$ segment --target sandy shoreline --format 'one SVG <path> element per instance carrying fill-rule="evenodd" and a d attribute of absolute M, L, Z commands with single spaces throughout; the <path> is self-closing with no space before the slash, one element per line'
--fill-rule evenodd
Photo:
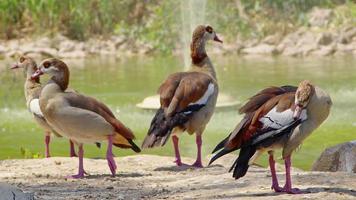
<path fill-rule="evenodd" d="M 245 177 L 235 181 L 227 171 L 234 157 L 228 156 L 212 166 L 203 169 L 177 168 L 172 162 L 173 158 L 160 156 L 145 155 L 116 158 L 118 173 L 116 177 L 111 177 L 106 161 L 102 159 L 84 159 L 85 169 L 90 175 L 84 179 L 78 180 L 67 179 L 66 175 L 76 173 L 77 159 L 73 158 L 56 157 L 48 159 L 6 160 L 0 161 L 0 182 L 6 182 L 18 187 L 27 192 L 31 192 L 35 194 L 36 199 L 235 199 L 241 197 L 245 199 L 289 199 L 356 199 L 356 174 L 340 173 L 306 172 L 294 169 L 293 174 L 294 184 L 307 193 L 300 195 L 276 194 L 270 190 L 270 175 L 268 169 L 253 166 Z M 284 179 L 283 167 L 279 165 L 279 177 L 282 184 Z M 184 158 L 184 161 L 193 162 L 191 158 Z"/>

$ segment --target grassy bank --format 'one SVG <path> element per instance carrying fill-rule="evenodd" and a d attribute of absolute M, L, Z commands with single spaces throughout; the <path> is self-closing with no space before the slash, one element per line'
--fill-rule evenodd
<path fill-rule="evenodd" d="M 84 40 L 94 36 L 109 36 L 113 34 L 124 34 L 135 40 L 140 40 L 151 43 L 157 49 L 164 52 L 170 51 L 179 41 L 181 26 L 181 8 L 186 9 L 189 0 L 181 1 L 168 1 L 152 0 L 148 1 L 132 0 L 109 1 L 89 0 L 78 0 L 74 1 L 68 0 L 61 1 L 57 0 L 1 0 L 0 5 L 0 38 L 8 39 L 41 34 L 53 34 L 60 33 L 77 40 Z M 294 30 L 298 27 L 308 25 L 308 13 L 314 7 L 329 8 L 334 10 L 335 17 L 329 26 L 333 27 L 345 24 L 354 24 L 356 16 L 356 6 L 355 1 L 349 0 L 226 0 L 220 1 L 206 0 L 206 22 L 212 25 L 229 40 L 235 40 L 237 35 L 244 37 L 252 37 L 259 38 L 276 32 L 287 33 Z"/>

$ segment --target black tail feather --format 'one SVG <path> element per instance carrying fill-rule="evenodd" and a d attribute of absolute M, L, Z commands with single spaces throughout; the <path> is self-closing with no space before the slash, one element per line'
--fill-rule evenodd
<path fill-rule="evenodd" d="M 132 141 L 134 140 L 129 139 L 128 141 L 131 145 L 131 149 L 137 153 L 141 152 L 141 149 Z"/>
<path fill-rule="evenodd" d="M 236 179 L 238 179 L 242 177 L 247 173 L 249 166 L 249 162 L 250 158 L 254 155 L 256 151 L 256 147 L 254 146 L 249 146 L 241 149 L 239 155 L 237 159 L 232 166 L 229 171 L 230 173 L 233 169 L 233 177 Z"/>
<path fill-rule="evenodd" d="M 173 129 L 178 126 L 183 125 L 189 120 L 193 113 L 201 109 L 204 105 L 193 105 L 188 107 L 182 111 L 177 113 L 170 117 L 166 117 L 166 116 L 163 109 L 161 108 L 157 111 L 155 116 L 152 120 L 150 128 L 146 137 L 142 145 L 142 148 L 150 148 L 165 145 Z"/>
<path fill-rule="evenodd" d="M 224 147 L 230 136 L 230 134 L 228 137 L 223 140 L 216 146 L 212 152 L 212 154 L 223 148 L 224 148 Z"/>
<path fill-rule="evenodd" d="M 214 161 L 223 156 L 231 152 L 237 150 L 235 149 L 224 149 L 226 148 L 223 149 L 213 156 L 210 160 L 208 165 L 211 165 Z"/>

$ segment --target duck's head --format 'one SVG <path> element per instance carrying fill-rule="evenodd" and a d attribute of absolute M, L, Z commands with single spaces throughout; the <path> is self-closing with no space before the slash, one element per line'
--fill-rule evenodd
<path fill-rule="evenodd" d="M 42 61 L 37 70 L 33 73 L 32 77 L 35 78 L 44 74 L 48 74 L 54 76 L 60 76 L 64 74 L 64 73 L 68 73 L 68 68 L 66 64 L 62 61 L 56 58 L 50 58 Z"/>
<path fill-rule="evenodd" d="M 296 107 L 293 116 L 295 118 L 299 118 L 300 115 L 303 109 L 306 108 L 309 102 L 315 91 L 314 87 L 309 80 L 305 80 L 301 82 L 300 83 L 295 94 L 295 105 Z"/>
<path fill-rule="evenodd" d="M 52 80 L 54 80 L 57 84 L 61 86 L 61 88 L 65 90 L 68 84 L 69 80 L 69 71 L 68 67 L 64 62 L 59 59 L 55 58 L 50 58 L 42 61 L 37 70 L 32 74 L 31 78 L 36 78 L 44 74 L 48 74 L 52 76 Z"/>
<path fill-rule="evenodd" d="M 193 42 L 198 40 L 202 40 L 206 42 L 207 41 L 212 40 L 218 42 L 223 43 L 223 41 L 219 39 L 219 38 L 213 28 L 209 25 L 200 25 L 196 27 L 193 33 L 192 40 Z"/>
<path fill-rule="evenodd" d="M 13 64 L 10 69 L 18 69 L 23 68 L 25 72 L 27 72 L 31 73 L 31 74 L 37 70 L 37 65 L 34 59 L 30 57 L 26 56 L 21 56 L 16 63 Z"/>

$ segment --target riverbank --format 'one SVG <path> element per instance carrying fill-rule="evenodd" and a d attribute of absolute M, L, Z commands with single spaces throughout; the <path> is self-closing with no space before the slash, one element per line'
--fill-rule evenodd
<path fill-rule="evenodd" d="M 222 45 L 210 45 L 208 52 L 211 54 L 230 54 L 253 55 L 268 55 L 273 56 L 277 55 L 298 57 L 311 56 L 352 55 L 356 55 L 356 28 L 351 19 L 351 22 L 336 26 L 332 24 L 337 18 L 334 10 L 329 9 L 313 8 L 308 15 L 308 19 L 307 26 L 300 26 L 292 31 L 287 33 L 283 30 L 276 30 L 271 34 L 261 38 L 257 37 L 242 38 L 237 32 L 235 37 L 231 37 L 231 33 L 226 33 L 216 30 L 219 36 L 226 39 Z M 73 40 L 58 33 L 53 36 L 40 36 L 42 35 L 29 36 L 17 39 L 4 40 L 0 41 L 0 58 L 10 58 L 25 54 L 36 57 L 84 58 L 92 56 L 112 57 L 117 58 L 128 57 L 136 55 L 150 55 L 160 53 L 160 49 L 153 43 L 148 41 L 144 42 L 138 38 L 122 35 L 115 34 L 111 36 L 101 37 L 95 36 L 83 41 Z M 174 54 L 182 54 L 181 46 L 178 42 L 172 50 L 168 51 Z M 160 41 L 161 45 L 166 46 L 165 41 Z"/>
<path fill-rule="evenodd" d="M 204 169 L 178 168 L 172 163 L 173 157 L 145 155 L 132 156 L 116 158 L 118 173 L 116 177 L 110 177 L 106 160 L 100 159 L 84 159 L 84 166 L 90 175 L 83 179 L 79 180 L 66 179 L 65 175 L 77 173 L 77 158 L 69 158 L 57 157 L 46 159 L 6 160 L 0 161 L 0 181 L 12 184 L 27 192 L 34 193 L 36 198 L 41 199 L 146 199 L 232 199 L 236 198 L 251 199 L 298 199 L 356 199 L 356 174 L 338 173 L 309 172 L 293 169 L 292 175 L 295 186 L 300 188 L 305 193 L 300 195 L 276 194 L 270 188 L 270 174 L 268 169 L 256 166 L 252 166 L 246 176 L 239 180 L 234 180 L 228 170 L 235 156 L 229 155 L 218 161 L 213 165 Z M 277 169 L 281 184 L 284 183 L 284 166 L 278 165 Z M 190 158 L 183 158 L 189 163 L 195 161 Z M 207 164 L 207 157 L 203 162 Z"/>

